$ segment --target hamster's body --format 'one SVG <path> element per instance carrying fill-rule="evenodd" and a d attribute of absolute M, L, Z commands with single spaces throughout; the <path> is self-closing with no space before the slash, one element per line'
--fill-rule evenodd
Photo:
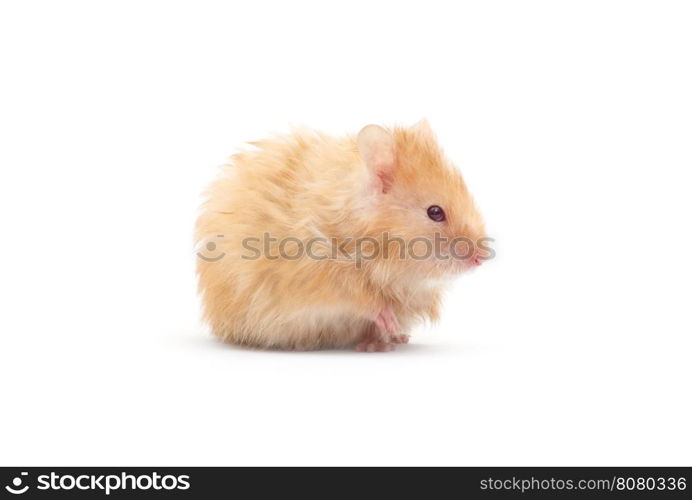
<path fill-rule="evenodd" d="M 390 131 L 370 125 L 358 136 L 335 138 L 311 132 L 301 132 L 285 137 L 252 143 L 256 149 L 236 154 L 207 192 L 207 199 L 197 223 L 196 236 L 199 243 L 206 246 L 197 263 L 205 316 L 215 334 L 225 341 L 259 347 L 303 350 L 358 345 L 361 350 L 390 350 L 394 343 L 407 342 L 410 328 L 420 318 L 437 319 L 442 287 L 452 268 L 434 261 L 414 262 L 399 253 L 396 247 L 386 259 L 381 253 L 366 259 L 365 248 L 372 252 L 384 233 L 409 239 L 418 235 L 415 227 L 425 224 L 425 237 L 431 219 L 418 220 L 418 203 L 424 208 L 429 202 L 425 194 L 432 174 L 458 199 L 453 202 L 469 212 L 458 229 L 475 238 L 484 236 L 482 224 L 458 172 L 443 159 L 426 122 L 409 129 L 397 128 Z M 424 194 L 419 201 L 405 191 L 412 189 Z"/>

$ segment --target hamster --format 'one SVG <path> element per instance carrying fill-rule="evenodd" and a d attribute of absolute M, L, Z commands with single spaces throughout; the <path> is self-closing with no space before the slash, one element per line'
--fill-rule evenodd
<path fill-rule="evenodd" d="M 252 148 L 235 154 L 206 192 L 206 197 L 196 224 L 197 270 L 204 317 L 215 335 L 227 342 L 262 348 L 301 350 L 354 347 L 361 352 L 390 352 L 396 344 L 407 343 L 411 329 L 421 319 L 437 320 L 441 295 L 450 278 L 477 267 L 488 257 L 484 222 L 459 171 L 445 158 L 426 119 L 411 127 L 366 126 L 357 134 L 339 138 L 304 130 L 285 136 L 250 143 Z"/>

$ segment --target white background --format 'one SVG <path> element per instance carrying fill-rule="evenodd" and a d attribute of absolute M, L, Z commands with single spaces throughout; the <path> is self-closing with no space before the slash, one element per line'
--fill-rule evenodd
<path fill-rule="evenodd" d="M 692 125 L 692 10 L 688 2 L 308 2 L 7 2 L 0 9 L 0 211 L 2 240 L 0 266 L 0 465 L 29 465 L 692 465 L 690 297 Z M 408 124 L 427 116 L 446 151 L 462 170 L 497 241 L 498 257 L 454 286 L 440 324 L 417 331 L 412 344 L 386 355 L 345 352 L 287 353 L 249 351 L 215 343 L 201 322 L 195 288 L 192 230 L 201 192 L 221 164 L 240 144 L 301 124 L 336 134 L 355 132 L 366 123 Z"/>

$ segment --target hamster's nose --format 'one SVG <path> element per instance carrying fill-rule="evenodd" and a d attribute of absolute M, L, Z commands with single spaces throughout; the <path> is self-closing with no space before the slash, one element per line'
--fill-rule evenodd
<path fill-rule="evenodd" d="M 471 264 L 475 266 L 480 266 L 482 263 L 483 262 L 478 255 L 474 255 L 471 259 Z"/>

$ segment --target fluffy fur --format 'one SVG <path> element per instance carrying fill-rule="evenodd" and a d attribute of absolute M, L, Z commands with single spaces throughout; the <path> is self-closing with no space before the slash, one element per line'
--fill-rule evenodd
<path fill-rule="evenodd" d="M 253 260 L 240 257 L 254 254 L 242 245 L 245 238 L 262 239 L 265 232 L 277 240 L 295 238 L 284 243 L 284 254 L 294 255 L 301 243 L 316 238 L 349 243 L 348 239 L 370 237 L 380 241 L 384 232 L 410 240 L 417 237 L 433 238 L 435 231 L 451 238 L 462 236 L 475 240 L 485 235 L 482 220 L 459 172 L 444 157 L 426 121 L 409 128 L 367 126 L 359 135 L 336 138 L 308 131 L 252 143 L 253 148 L 234 155 L 208 190 L 196 227 L 196 239 L 200 248 L 212 240 L 216 246 L 212 255 L 224 255 L 218 261 L 198 260 L 199 289 L 203 298 L 204 315 L 216 335 L 224 341 L 266 348 L 311 349 L 352 346 L 377 330 L 375 318 L 386 307 L 398 319 L 399 333 L 406 333 L 421 318 L 437 319 L 441 291 L 448 278 L 467 268 L 462 264 L 431 258 L 420 261 L 402 257 L 394 243 L 389 255 L 357 262 L 332 253 L 331 243 L 314 243 L 311 253 L 327 258 L 269 259 L 278 253 L 278 241 L 269 246 L 270 252 Z M 443 207 L 448 218 L 443 224 L 432 221 L 425 212 L 431 204 Z M 357 250 L 352 243 L 343 248 L 352 255 Z"/>

